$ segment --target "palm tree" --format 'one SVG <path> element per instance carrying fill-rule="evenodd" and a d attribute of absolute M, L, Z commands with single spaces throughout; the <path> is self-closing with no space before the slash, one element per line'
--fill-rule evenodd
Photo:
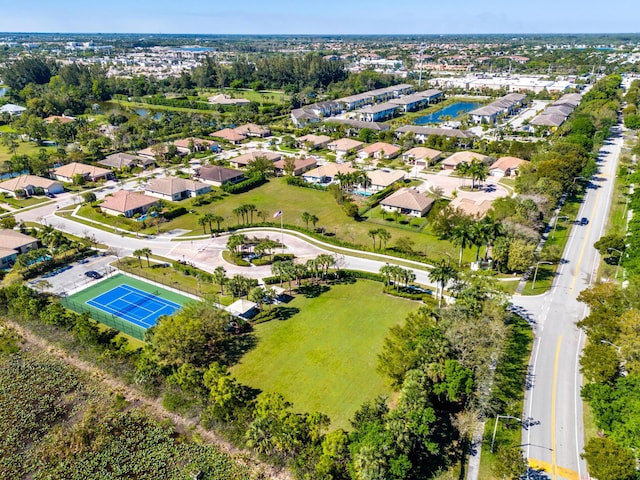
<path fill-rule="evenodd" d="M 315 214 L 311 214 L 309 221 L 311 221 L 312 225 L 313 225 L 314 229 L 315 230 L 317 222 L 319 221 L 319 219 Z"/>
<path fill-rule="evenodd" d="M 311 218 L 311 214 L 310 213 L 305 211 L 301 215 L 302 220 L 305 222 L 306 228 L 308 231 L 308 225 Z"/>
<path fill-rule="evenodd" d="M 433 268 L 429 273 L 429 279 L 437 283 L 435 284 L 440 287 L 439 303 L 439 307 L 441 307 L 443 296 L 444 289 L 448 282 L 457 278 L 457 272 L 454 268 L 450 266 L 449 262 L 446 262 L 443 260 L 440 265 Z M 435 294 L 438 294 L 437 289 Z"/>
<path fill-rule="evenodd" d="M 389 285 L 393 276 L 393 269 L 394 267 L 388 263 L 385 264 L 385 265 L 380 268 L 379 272 L 385 279 L 385 286 Z"/>
<path fill-rule="evenodd" d="M 477 247 L 476 258 L 476 262 L 480 261 L 479 260 L 480 252 L 481 247 L 486 243 L 488 236 L 488 225 L 481 221 L 474 223 L 470 226 L 473 244 Z"/>
<path fill-rule="evenodd" d="M 141 257 L 144 256 L 144 253 L 142 249 L 138 249 L 133 251 L 133 255 L 137 257 L 139 261 L 139 265 L 141 269 L 143 268 L 142 266 Z"/>
<path fill-rule="evenodd" d="M 384 244 L 384 248 L 386 251 L 386 247 L 388 240 L 390 240 L 392 236 L 386 229 L 382 228 L 378 229 L 378 237 L 380 241 L 380 248 L 382 248 L 382 244 Z"/>
<path fill-rule="evenodd" d="M 467 175 L 469 174 L 470 170 L 470 164 L 466 162 L 462 162 L 456 166 L 455 169 L 457 173 L 461 176 L 463 180 L 462 184 L 464 187 L 464 181 Z"/>
<path fill-rule="evenodd" d="M 244 213 L 245 211 L 243 207 L 245 206 L 241 205 L 233 209 L 232 212 L 237 218 L 237 223 L 239 226 L 240 222 L 240 217 L 241 215 L 244 222 Z"/>
<path fill-rule="evenodd" d="M 358 176 L 358 180 L 365 193 L 366 193 L 368 187 L 372 185 L 371 181 L 367 173 L 363 171 Z"/>
<path fill-rule="evenodd" d="M 207 213 L 201 218 L 208 224 L 211 235 L 213 235 L 213 232 L 212 225 L 215 220 L 215 215 L 214 215 L 211 213 Z"/>
<path fill-rule="evenodd" d="M 245 210 L 247 214 L 247 220 L 249 220 L 249 214 L 250 216 L 250 221 L 249 223 L 253 224 L 253 216 L 256 211 L 257 213 L 257 208 L 255 205 L 251 204 L 246 204 L 245 206 L 244 204 Z"/>
<path fill-rule="evenodd" d="M 220 294 L 223 295 L 224 293 L 224 286 L 227 281 L 226 272 L 223 267 L 220 266 L 215 268 L 212 277 L 213 282 L 220 286 Z"/>
<path fill-rule="evenodd" d="M 247 238 L 244 234 L 234 234 L 229 237 L 229 239 L 227 243 L 227 247 L 233 255 L 234 257 L 238 255 L 238 248 L 246 242 Z"/>
<path fill-rule="evenodd" d="M 471 229 L 465 224 L 463 224 L 454 226 L 450 233 L 449 240 L 455 245 L 460 247 L 459 266 L 462 266 L 462 258 L 464 249 L 470 246 L 473 242 L 473 238 Z"/>
<path fill-rule="evenodd" d="M 496 239 L 505 235 L 505 230 L 504 225 L 500 222 L 493 219 L 489 217 L 486 217 L 481 221 L 487 225 L 487 236 L 486 241 L 485 260 L 488 256 L 488 252 L 493 245 Z"/>
<path fill-rule="evenodd" d="M 151 249 L 147 247 L 140 249 L 141 254 L 146 257 L 148 268 L 150 268 L 150 263 L 149 258 L 152 253 Z"/>
<path fill-rule="evenodd" d="M 336 265 L 336 260 L 334 256 L 329 254 L 320 254 L 316 259 L 321 270 L 323 274 L 323 279 L 327 279 L 328 272 L 329 268 Z"/>
<path fill-rule="evenodd" d="M 373 248 L 375 251 L 376 242 L 376 238 L 379 232 L 377 229 L 376 229 L 369 230 L 368 235 L 368 236 L 372 238 L 373 242 Z"/>
<path fill-rule="evenodd" d="M 208 223 L 208 221 L 205 214 L 205 216 L 199 218 L 198 220 L 198 224 L 203 227 L 203 234 L 206 234 L 206 226 Z"/>
<path fill-rule="evenodd" d="M 472 177 L 472 189 L 476 188 L 475 187 L 475 182 L 476 178 L 479 182 L 483 182 L 487 178 L 488 174 L 488 167 L 481 160 L 473 159 L 471 164 L 469 167 L 469 172 Z"/>

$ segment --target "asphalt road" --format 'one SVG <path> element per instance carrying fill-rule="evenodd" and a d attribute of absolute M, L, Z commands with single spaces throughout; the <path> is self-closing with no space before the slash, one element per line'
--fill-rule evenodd
<path fill-rule="evenodd" d="M 580 393 L 582 378 L 579 372 L 579 357 L 585 341 L 584 334 L 574 325 L 587 314 L 587 307 L 576 300 L 580 292 L 596 281 L 599 256 L 593 245 L 602 235 L 607 221 L 622 142 L 621 130 L 619 125 L 599 154 L 599 172 L 590 180 L 586 195 L 577 218 L 585 217 L 589 219 L 589 225 L 574 224 L 556 277 L 550 291 L 543 295 L 533 297 L 515 296 L 512 303 L 533 322 L 536 337 L 529 367 L 528 387 L 525 396 L 523 443 L 525 454 L 533 468 L 546 470 L 548 479 L 589 479 L 585 462 L 580 457 L 584 447 L 583 408 Z"/>

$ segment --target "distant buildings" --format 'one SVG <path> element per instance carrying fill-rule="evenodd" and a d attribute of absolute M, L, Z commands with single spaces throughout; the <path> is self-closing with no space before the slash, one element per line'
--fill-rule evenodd
<path fill-rule="evenodd" d="M 526 100 L 526 95 L 518 93 L 511 93 L 500 98 L 494 101 L 489 104 L 469 112 L 472 121 L 478 124 L 495 124 L 499 117 L 511 115 L 519 110 L 524 104 Z"/>
<path fill-rule="evenodd" d="M 410 111 L 440 99 L 443 93 L 435 90 L 429 90 L 411 95 L 414 91 L 414 86 L 407 84 L 399 84 L 394 86 L 377 89 L 329 101 L 316 103 L 292 110 L 291 115 L 292 121 L 296 127 L 301 128 L 310 123 L 314 123 L 343 112 L 359 109 L 356 113 L 360 121 L 369 122 L 374 122 L 391 117 L 398 111 Z"/>
<path fill-rule="evenodd" d="M 536 116 L 530 121 L 530 125 L 545 127 L 548 127 L 554 129 L 563 124 L 571 113 L 575 110 L 582 100 L 582 95 L 577 93 L 572 94 L 565 94 L 546 108 L 541 114 Z"/>

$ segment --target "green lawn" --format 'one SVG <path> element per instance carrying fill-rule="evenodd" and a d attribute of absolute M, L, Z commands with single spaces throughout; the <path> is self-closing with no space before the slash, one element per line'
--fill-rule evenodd
<path fill-rule="evenodd" d="M 261 91 L 257 91 L 250 89 L 225 89 L 224 91 L 218 90 L 206 90 L 199 96 L 199 100 L 203 101 L 207 101 L 208 97 L 214 96 L 218 94 L 223 93 L 232 98 L 244 98 L 250 101 L 261 103 L 286 104 L 290 101 L 290 96 L 281 91 L 273 91 L 267 90 Z"/>
<path fill-rule="evenodd" d="M 51 202 L 51 200 L 45 197 L 30 197 L 22 199 L 18 199 L 12 196 L 8 196 L 0 195 L 0 203 L 5 203 L 10 205 L 16 208 L 24 208 L 33 206 L 38 205 L 42 203 Z"/>
<path fill-rule="evenodd" d="M 383 295 L 381 283 L 359 280 L 354 284 L 336 285 L 316 298 L 297 297 L 286 306 L 300 311 L 287 320 L 270 322 L 257 325 L 255 331 L 258 338 L 258 346 L 245 355 L 232 371 L 239 381 L 252 387 L 281 393 L 300 411 L 322 411 L 332 419 L 332 427 L 350 428 L 349 420 L 364 401 L 372 399 L 379 394 L 388 394 L 392 392 L 383 378 L 376 372 L 377 356 L 390 326 L 403 322 L 407 314 L 419 307 L 416 302 Z"/>
<path fill-rule="evenodd" d="M 125 284 L 151 294 L 158 295 L 164 299 L 182 305 L 194 301 L 193 299 L 129 276 L 121 274 L 118 274 L 106 279 L 95 283 L 91 283 L 89 287 L 64 298 L 62 302 L 64 306 L 77 312 L 88 311 L 93 319 L 108 326 L 112 327 L 122 332 L 139 340 L 143 340 L 144 329 L 134 324 L 86 304 L 86 302 L 123 284 Z"/>
<path fill-rule="evenodd" d="M 45 147 L 39 146 L 33 142 L 19 142 L 17 152 L 16 150 L 16 155 L 34 155 L 38 154 L 41 149 L 45 150 L 49 153 L 55 152 L 55 147 Z M 0 164 L 11 158 L 13 155 L 8 149 L 7 147 L 0 145 Z"/>

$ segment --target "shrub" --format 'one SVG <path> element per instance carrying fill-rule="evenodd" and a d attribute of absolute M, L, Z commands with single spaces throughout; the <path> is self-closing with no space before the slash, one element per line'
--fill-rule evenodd
<path fill-rule="evenodd" d="M 184 207 L 178 207 L 176 208 L 168 211 L 163 214 L 164 218 L 167 220 L 171 220 L 178 217 L 188 213 L 188 210 Z"/>
<path fill-rule="evenodd" d="M 266 178 L 262 176 L 253 176 L 241 182 L 234 184 L 225 184 L 222 188 L 224 192 L 232 194 L 241 193 L 248 191 L 261 185 L 267 182 Z"/>

